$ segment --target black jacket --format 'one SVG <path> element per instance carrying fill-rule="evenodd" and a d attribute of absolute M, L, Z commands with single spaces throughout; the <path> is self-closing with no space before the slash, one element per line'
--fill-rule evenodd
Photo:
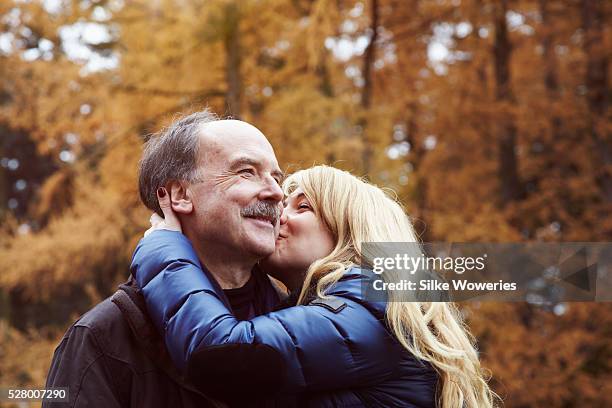
<path fill-rule="evenodd" d="M 69 402 L 45 402 L 42 407 L 99 407 L 103 408 L 130 407 L 154 408 L 159 407 L 193 408 L 198 407 L 224 407 L 225 405 L 199 392 L 180 376 L 170 361 L 163 343 L 146 314 L 142 296 L 130 281 L 128 285 L 122 285 L 114 295 L 95 306 L 70 327 L 55 351 L 45 387 L 68 387 Z"/>

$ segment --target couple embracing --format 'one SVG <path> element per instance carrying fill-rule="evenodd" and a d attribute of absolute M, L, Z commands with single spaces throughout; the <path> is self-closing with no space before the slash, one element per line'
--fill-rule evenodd
<path fill-rule="evenodd" d="M 132 262 L 130 280 L 112 296 L 85 314 L 69 329 L 55 352 L 46 387 L 69 387 L 69 402 L 45 406 L 96 407 L 462 407 L 493 407 L 493 395 L 486 382 L 471 338 L 452 302 L 372 302 L 363 296 L 362 285 L 373 278 L 372 272 L 361 268 L 363 242 L 418 242 L 410 220 L 399 203 L 377 187 L 344 171 L 322 165 L 283 176 L 271 145 L 260 131 L 246 122 L 219 119 L 206 110 L 179 119 L 147 142 L 141 161 L 139 179 L 141 199 L 153 212 L 152 225 L 136 248 Z"/>

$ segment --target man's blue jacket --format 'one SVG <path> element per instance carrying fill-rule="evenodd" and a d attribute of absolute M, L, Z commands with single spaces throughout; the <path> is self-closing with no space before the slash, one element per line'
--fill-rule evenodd
<path fill-rule="evenodd" d="M 431 365 L 418 360 L 401 346 L 388 331 L 384 322 L 385 304 L 381 302 L 369 302 L 363 298 L 361 286 L 365 279 L 371 279 L 372 275 L 355 268 L 348 270 L 340 281 L 326 292 L 330 299 L 316 299 L 307 305 L 290 307 L 243 321 L 236 320 L 221 289 L 207 271 L 203 269 L 189 240 L 181 233 L 162 230 L 151 233 L 138 244 L 132 261 L 131 270 L 143 292 L 151 318 L 164 338 L 172 359 L 182 372 L 206 392 L 213 394 L 227 391 L 262 393 L 284 392 L 301 394 L 306 406 L 376 406 L 435 407 L 437 376 Z"/>

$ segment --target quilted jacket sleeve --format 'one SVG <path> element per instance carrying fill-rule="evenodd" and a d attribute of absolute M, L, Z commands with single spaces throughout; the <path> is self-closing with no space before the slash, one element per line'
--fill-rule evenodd
<path fill-rule="evenodd" d="M 188 239 L 180 233 L 169 231 L 156 231 L 141 240 L 134 254 L 131 270 L 143 291 L 150 315 L 165 340 L 174 363 L 198 384 L 231 381 L 234 387 L 240 387 L 256 381 L 259 386 L 267 384 L 290 392 L 359 387 L 374 384 L 393 374 L 399 359 L 398 347 L 379 320 L 359 303 L 347 298 L 342 299 L 346 305 L 340 311 L 314 305 L 293 307 L 240 322 L 233 316 L 218 287 L 203 270 Z"/>

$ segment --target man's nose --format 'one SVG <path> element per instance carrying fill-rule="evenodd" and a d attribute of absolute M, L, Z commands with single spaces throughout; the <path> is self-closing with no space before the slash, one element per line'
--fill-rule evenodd
<path fill-rule="evenodd" d="M 260 192 L 260 199 L 268 201 L 281 202 L 284 197 L 283 191 L 280 186 L 274 178 L 271 177 L 267 180 L 265 185 Z"/>

